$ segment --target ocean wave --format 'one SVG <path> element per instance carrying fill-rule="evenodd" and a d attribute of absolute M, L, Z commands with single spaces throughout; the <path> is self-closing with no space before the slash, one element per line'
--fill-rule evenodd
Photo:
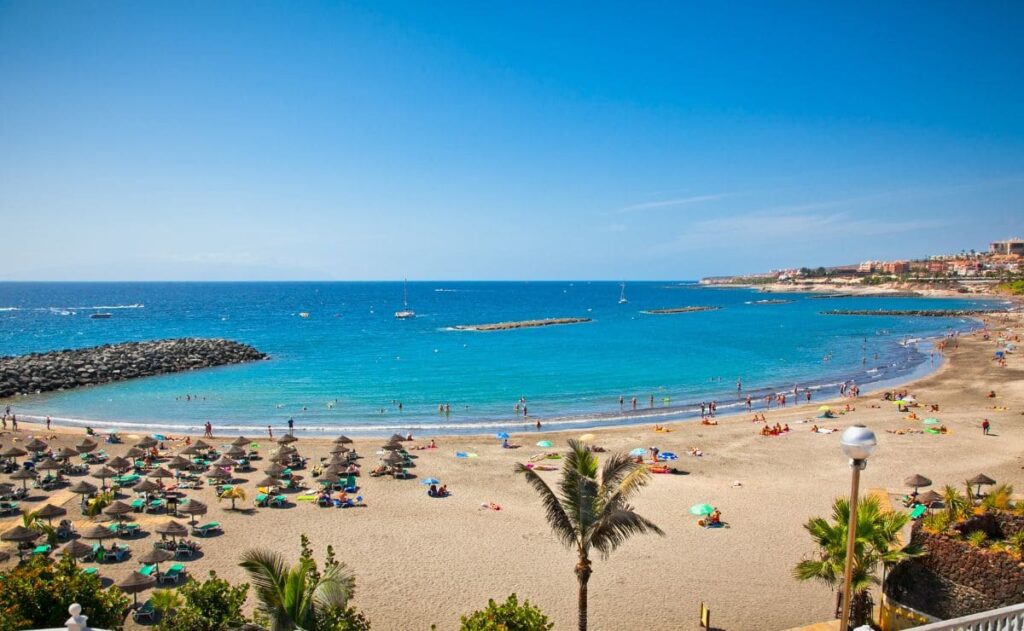
<path fill-rule="evenodd" d="M 21 311 L 21 308 L 15 307 L 0 307 L 0 312 L 8 312 Z"/>

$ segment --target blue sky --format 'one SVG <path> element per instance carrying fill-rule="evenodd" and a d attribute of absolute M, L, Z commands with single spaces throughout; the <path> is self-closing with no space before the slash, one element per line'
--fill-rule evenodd
<path fill-rule="evenodd" d="M 1021 3 L 667 3 L 233 2 L 0 2 L 0 217 L 4 238 L 0 279 L 415 279 L 680 278 L 922 255 L 985 246 L 988 240 L 1024 233 L 1024 40 L 1018 36 L 1024 8 Z"/>

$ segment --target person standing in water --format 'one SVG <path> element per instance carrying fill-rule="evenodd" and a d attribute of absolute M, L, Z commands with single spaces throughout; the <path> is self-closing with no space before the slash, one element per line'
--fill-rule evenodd
<path fill-rule="evenodd" d="M 287 423 L 288 429 L 288 433 L 291 434 L 294 428 L 294 422 L 293 418 L 289 418 L 288 422 Z"/>

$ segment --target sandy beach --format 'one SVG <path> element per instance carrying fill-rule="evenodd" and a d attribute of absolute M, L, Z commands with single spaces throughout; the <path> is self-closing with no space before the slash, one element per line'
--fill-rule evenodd
<path fill-rule="evenodd" d="M 944 435 L 890 432 L 924 427 L 875 395 L 830 402 L 839 409 L 848 403 L 853 410 L 832 421 L 814 418 L 821 402 L 768 412 L 768 422 L 790 425 L 789 434 L 765 438 L 747 413 L 719 419 L 714 427 L 691 421 L 668 424 L 672 432 L 656 433 L 650 425 L 596 430 L 594 443 L 614 452 L 653 446 L 680 454 L 674 465 L 687 475 L 655 475 L 636 503 L 637 511 L 663 528 L 665 535 L 633 538 L 607 560 L 596 559 L 590 585 L 590 620 L 592 629 L 696 629 L 700 602 L 710 606 L 714 627 L 726 629 L 784 629 L 831 618 L 835 595 L 819 584 L 797 582 L 790 574 L 795 563 L 815 550 L 802 525 L 810 516 L 827 515 L 833 498 L 848 492 L 849 470 L 839 447 L 839 433 L 813 433 L 811 423 L 840 430 L 853 423 L 864 423 L 876 431 L 880 444 L 864 473 L 861 487 L 901 495 L 903 478 L 918 472 L 934 480 L 936 490 L 983 472 L 1001 482 L 1023 485 L 1021 455 L 1024 451 L 1024 358 L 1011 353 L 1004 368 L 991 359 L 1001 333 L 1015 337 L 1024 323 L 1018 314 L 988 317 L 990 340 L 979 334 L 962 337 L 944 351 L 947 361 L 937 373 L 907 386 L 922 404 L 939 404 L 936 415 L 950 431 Z M 236 562 L 242 549 L 265 546 L 297 559 L 300 534 L 306 533 L 320 556 L 329 543 L 357 575 L 356 603 L 379 629 L 456 629 L 459 616 L 514 592 L 540 606 L 561 629 L 575 625 L 576 586 L 573 555 L 554 540 L 534 491 L 513 474 L 513 465 L 545 451 L 557 451 L 572 434 L 532 432 L 511 436 L 522 448 L 502 449 L 497 439 L 477 436 L 436 438 L 438 449 L 415 451 L 417 478 L 438 477 L 454 494 L 446 499 L 430 499 L 419 481 L 368 477 L 383 439 L 356 439 L 354 446 L 364 459 L 360 493 L 368 506 L 354 509 L 321 509 L 308 503 L 235 512 L 208 487 L 188 493 L 211 506 L 205 521 L 220 521 L 226 534 L 203 540 L 203 556 L 185 563 L 190 574 L 201 579 L 211 568 L 232 582 L 246 579 Z M 54 449 L 79 441 L 82 433 L 57 429 L 51 433 L 23 423 L 19 432 L 0 434 L 0 445 L 22 444 L 32 436 L 53 436 L 49 443 Z M 729 528 L 710 530 L 699 528 L 687 508 L 701 501 L 719 507 Z M 137 515 L 147 535 L 127 542 L 138 555 L 158 539 L 150 527 L 168 518 L 162 515 Z M 314 464 L 327 455 L 330 441 L 301 438 L 294 446 Z M 102 576 L 117 580 L 139 566 L 132 560 L 100 566 Z M 80 531 L 88 525 L 76 508 L 77 497 L 58 489 L 50 498 L 62 498 Z M 242 475 L 251 498 L 266 462 L 255 461 L 257 471 Z M 103 445 L 109 455 L 123 454 L 140 436 L 125 435 L 125 445 Z M 982 435 L 981 418 L 991 420 L 993 436 Z M 27 508 L 47 503 L 37 490 Z M 257 435 L 263 455 L 276 447 Z M 0 531 L 12 526 L 21 517 L 0 520 Z M 554 441 L 552 450 L 534 446 L 541 439 Z M 477 458 L 456 459 L 459 451 L 476 453 Z M 227 445 L 234 435 L 207 442 Z M 560 475 L 554 471 L 541 474 L 552 482 Z M 500 504 L 501 510 L 481 509 L 486 503 Z M 703 457 L 687 455 L 691 448 L 701 449 Z"/>

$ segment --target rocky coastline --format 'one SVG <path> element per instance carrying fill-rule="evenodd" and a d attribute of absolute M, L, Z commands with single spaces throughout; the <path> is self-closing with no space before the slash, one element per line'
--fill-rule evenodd
<path fill-rule="evenodd" d="M 992 313 L 993 309 L 966 309 L 962 310 L 954 309 L 922 310 L 832 310 L 821 312 L 825 315 L 882 316 L 903 316 L 926 317 L 956 317 L 986 315 Z"/>
<path fill-rule="evenodd" d="M 142 377 L 173 373 L 264 359 L 268 356 L 251 346 L 224 339 L 181 338 L 147 342 L 130 342 L 79 349 L 56 351 L 15 356 L 0 357 L 0 399 L 21 394 L 30 394 L 68 389 Z"/>
<path fill-rule="evenodd" d="M 640 313 L 651 315 L 666 315 L 697 312 L 718 310 L 722 307 L 714 306 L 689 306 L 685 307 L 659 309 L 645 310 Z"/>

